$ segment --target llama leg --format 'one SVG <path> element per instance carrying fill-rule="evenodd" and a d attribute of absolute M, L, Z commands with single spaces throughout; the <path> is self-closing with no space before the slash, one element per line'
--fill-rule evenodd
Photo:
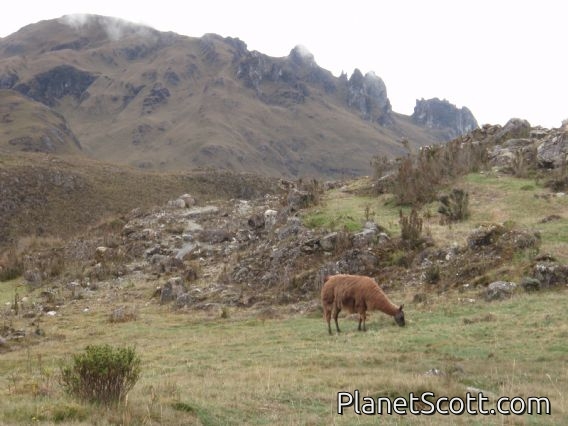
<path fill-rule="evenodd" d="M 331 320 L 331 309 L 327 308 L 329 307 L 324 307 L 324 318 L 327 323 L 328 326 L 328 330 L 330 335 L 332 334 L 330 322 Z"/>
<path fill-rule="evenodd" d="M 362 329 L 363 331 L 367 331 L 366 328 L 366 312 L 362 312 L 360 315 L 360 327 L 361 325 L 361 320 L 363 325 Z"/>
<path fill-rule="evenodd" d="M 338 323 L 338 316 L 341 310 L 336 307 L 333 312 L 333 315 L 337 331 L 339 333 L 340 331 Z"/>

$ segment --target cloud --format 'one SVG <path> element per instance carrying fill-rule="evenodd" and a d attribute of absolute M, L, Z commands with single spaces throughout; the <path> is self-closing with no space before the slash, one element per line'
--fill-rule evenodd
<path fill-rule="evenodd" d="M 119 40 L 128 35 L 135 35 L 145 37 L 149 37 L 154 31 L 151 27 L 140 24 L 135 24 L 131 22 L 117 18 L 87 14 L 72 14 L 63 16 L 60 21 L 76 30 L 81 30 L 88 26 L 97 25 L 102 26 L 109 39 L 115 41 Z"/>

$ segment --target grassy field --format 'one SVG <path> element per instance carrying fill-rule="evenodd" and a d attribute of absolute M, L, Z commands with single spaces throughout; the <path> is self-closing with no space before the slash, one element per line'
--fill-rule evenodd
<path fill-rule="evenodd" d="M 377 312 L 371 315 L 366 333 L 356 332 L 357 323 L 354 317 L 341 316 L 342 334 L 328 335 L 316 295 L 311 305 L 274 307 L 270 310 L 215 308 L 209 311 L 175 311 L 150 299 L 157 283 L 125 280 L 103 285 L 90 298 L 74 300 L 60 307 L 55 316 L 42 315 L 40 323 L 18 316 L 3 315 L 3 327 L 25 330 L 27 336 L 17 343 L 9 341 L 10 350 L 0 345 L 0 424 L 147 425 L 261 425 L 442 424 L 517 425 L 568 424 L 568 325 L 565 306 L 566 288 L 529 294 L 519 289 L 510 300 L 486 303 L 480 293 L 482 289 L 452 289 L 439 294 L 426 288 L 409 286 L 388 294 L 395 303 L 404 303 L 408 327 L 398 328 L 391 318 Z M 488 222 L 508 223 L 541 231 L 543 252 L 549 252 L 567 262 L 568 229 L 565 216 L 567 197 L 540 197 L 547 191 L 534 181 L 473 173 L 457 183 L 470 193 L 471 219 L 450 227 L 439 225 L 436 202 L 423 208 L 425 232 L 430 233 L 439 246 L 456 242 L 462 245 L 475 225 Z M 60 366 L 70 363 L 70 357 L 91 344 L 134 345 L 142 359 L 142 376 L 123 404 L 109 408 L 82 403 L 65 394 L 59 382 Z M 337 414 L 337 393 L 359 391 L 362 396 L 394 398 L 433 392 L 436 397 L 464 397 L 470 389 L 480 389 L 491 399 L 484 409 L 494 408 L 498 397 L 549 397 L 552 415 L 429 416 L 399 415 L 359 416 L 349 407 L 342 416 Z M 302 220 L 315 227 L 359 229 L 367 218 L 371 218 L 394 234 L 399 233 L 398 210 L 387 195 L 376 198 L 360 196 L 352 192 L 336 190 L 326 195 Z M 18 280 L 0 284 L 0 308 L 7 313 L 17 292 L 29 306 L 39 295 L 41 289 L 30 293 Z M 137 313 L 134 321 L 115 324 L 109 321 L 112 310 L 123 305 Z M 425 301 L 415 302 L 415 294 L 427 292 Z M 557 219 L 540 223 L 543 218 L 558 215 Z"/>
<path fill-rule="evenodd" d="M 445 424 L 565 424 L 568 420 L 568 330 L 564 304 L 558 300 L 566 297 L 566 290 L 531 295 L 519 294 L 510 300 L 491 304 L 480 301 L 477 294 L 454 293 L 431 297 L 427 303 L 412 304 L 412 292 L 391 294 L 393 300 L 406 303 L 407 327 L 399 329 L 387 315 L 372 314 L 366 333 L 356 332 L 356 322 L 350 317 L 342 317 L 343 334 L 329 336 L 319 309 L 300 314 L 282 311 L 270 319 L 251 311 L 229 310 L 228 318 L 222 318 L 220 312 L 200 313 L 176 313 L 154 303 L 145 303 L 135 296 L 138 316 L 135 321 L 111 325 L 107 319 L 113 306 L 82 300 L 66 306 L 53 317 L 46 317 L 39 326 L 46 336 L 29 336 L 13 351 L 3 353 L 0 365 L 0 424 L 158 424 L 253 425 Z M 552 409 L 552 416 L 388 416 L 358 416 L 349 408 L 342 417 L 336 414 L 338 392 L 359 390 L 362 396 L 394 398 L 431 391 L 438 397 L 464 396 L 470 386 L 481 390 L 491 396 L 490 409 L 499 396 L 548 396 Z M 72 355 L 93 342 L 135 346 L 142 359 L 142 377 L 130 393 L 127 402 L 115 408 L 103 408 L 77 402 L 64 393 L 58 382 L 59 368 Z M 132 284 L 120 290 L 123 299 L 150 292 L 152 287 Z M 0 299 L 3 307 L 13 298 L 14 282 L 3 285 Z M 427 374 L 434 369 L 441 371 L 440 375 Z"/>

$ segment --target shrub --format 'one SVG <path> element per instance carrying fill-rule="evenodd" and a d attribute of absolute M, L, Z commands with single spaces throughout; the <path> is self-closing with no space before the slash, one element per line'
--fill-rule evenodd
<path fill-rule="evenodd" d="M 448 223 L 462 221 L 469 217 L 469 198 L 468 193 L 460 189 L 454 188 L 449 195 L 444 195 L 439 198 L 441 204 L 438 209 L 438 212 L 444 216 L 442 223 Z"/>
<path fill-rule="evenodd" d="M 405 216 L 402 212 L 402 210 L 399 211 L 399 215 L 400 217 L 399 221 L 401 228 L 401 237 L 403 241 L 407 243 L 412 247 L 416 247 L 421 240 L 423 220 L 419 216 L 417 210 L 413 208 L 409 216 Z"/>
<path fill-rule="evenodd" d="M 23 262 L 21 256 L 17 254 L 14 249 L 10 249 L 0 257 L 0 281 L 8 281 L 16 278 L 22 275 L 24 268 Z"/>
<path fill-rule="evenodd" d="M 123 399 L 138 380 L 140 373 L 140 359 L 133 348 L 114 348 L 108 345 L 88 345 L 83 353 L 73 355 L 73 366 L 63 367 L 61 373 L 61 384 L 68 393 L 82 400 L 106 405 L 116 403 Z"/>

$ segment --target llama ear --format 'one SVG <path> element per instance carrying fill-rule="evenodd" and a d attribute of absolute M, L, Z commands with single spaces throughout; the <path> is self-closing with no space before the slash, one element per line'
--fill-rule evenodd
<path fill-rule="evenodd" d="M 404 304 L 402 304 L 401 306 L 400 304 L 399 310 L 402 311 L 404 306 Z"/>

